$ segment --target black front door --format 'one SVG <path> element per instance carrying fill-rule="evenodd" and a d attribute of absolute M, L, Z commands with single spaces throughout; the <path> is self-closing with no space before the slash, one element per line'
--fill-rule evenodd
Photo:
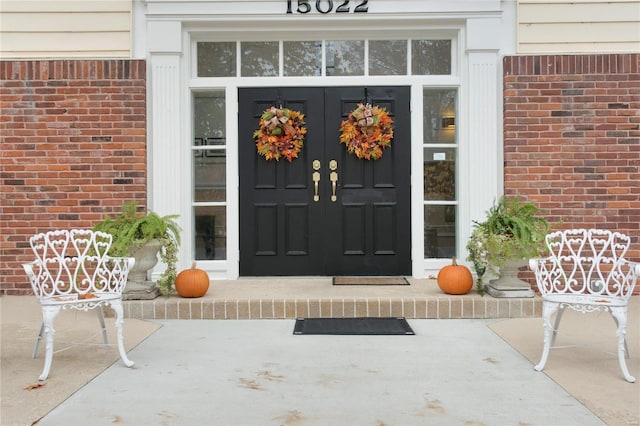
<path fill-rule="evenodd" d="M 410 212 L 410 91 L 408 87 L 337 87 L 333 88 L 257 88 L 239 89 L 240 251 L 240 274 L 244 276 L 331 275 L 411 275 Z M 375 105 L 386 108 L 393 120 L 394 136 L 392 143 L 379 160 L 361 160 L 347 153 L 345 145 L 339 143 L 340 124 L 365 98 Z M 282 158 L 278 161 L 267 161 L 257 153 L 252 135 L 264 110 L 274 105 L 300 111 L 305 115 L 307 132 L 303 149 L 299 157 L 290 163 Z M 313 174 L 319 173 L 317 195 Z"/>

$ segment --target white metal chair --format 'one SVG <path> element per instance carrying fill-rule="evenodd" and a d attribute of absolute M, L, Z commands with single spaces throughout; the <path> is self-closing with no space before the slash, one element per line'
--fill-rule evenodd
<path fill-rule="evenodd" d="M 61 309 L 72 309 L 83 311 L 94 310 L 98 316 L 105 345 L 108 343 L 102 310 L 102 306 L 111 306 L 115 313 L 115 322 L 117 333 L 117 343 L 120 356 L 125 366 L 130 367 L 135 363 L 128 359 L 124 348 L 122 329 L 123 319 L 122 292 L 126 285 L 128 273 L 135 263 L 134 258 L 115 258 L 107 255 L 112 242 L 112 236 L 106 233 L 75 229 L 71 230 L 58 230 L 37 234 L 30 238 L 30 244 L 36 260 L 23 266 L 42 309 L 43 322 L 36 340 L 32 356 L 37 357 L 39 343 L 44 334 L 46 351 L 44 368 L 38 380 L 44 380 L 48 377 L 53 357 L 53 341 L 55 332 L 53 321 Z"/>
<path fill-rule="evenodd" d="M 547 361 L 550 350 L 554 345 L 563 311 L 567 308 L 583 313 L 609 311 L 617 325 L 616 333 L 618 346 L 617 353 L 620 367 L 627 382 L 635 382 L 635 378 L 628 371 L 625 357 L 630 357 L 626 341 L 627 308 L 629 299 L 632 294 L 640 272 L 640 264 L 623 259 L 631 243 L 630 237 L 620 233 L 595 229 L 571 229 L 551 233 L 546 236 L 546 243 L 552 256 L 542 259 L 531 259 L 528 264 L 535 274 L 536 282 L 543 301 L 544 348 L 540 361 L 534 368 L 541 372 Z M 555 324 L 551 325 L 551 316 L 557 312 Z"/>

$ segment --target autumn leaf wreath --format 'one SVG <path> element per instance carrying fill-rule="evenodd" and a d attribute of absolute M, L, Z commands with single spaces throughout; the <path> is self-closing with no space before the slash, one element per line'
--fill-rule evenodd
<path fill-rule="evenodd" d="M 357 108 L 350 113 L 347 120 L 341 122 L 341 128 L 340 143 L 345 144 L 349 154 L 356 155 L 358 159 L 375 160 L 381 158 L 384 149 L 390 147 L 393 136 L 393 121 L 384 108 L 360 103 Z M 304 140 L 307 130 L 304 126 L 304 115 L 298 111 L 272 106 L 264 111 L 260 118 L 259 127 L 253 134 L 256 144 L 258 154 L 264 157 L 267 161 L 278 160 L 283 157 L 290 162 L 297 158 L 304 145 Z"/>
<path fill-rule="evenodd" d="M 254 132 L 253 136 L 255 140 L 258 154 L 265 157 L 269 161 L 274 160 L 278 161 L 283 157 L 290 162 L 295 158 L 297 158 L 304 145 L 304 138 L 307 130 L 304 126 L 304 115 L 297 111 L 291 110 L 287 108 L 277 108 L 274 106 L 264 110 L 259 122 L 259 129 Z"/>
<path fill-rule="evenodd" d="M 340 142 L 346 145 L 348 153 L 355 155 L 360 159 L 372 160 L 376 160 L 382 157 L 383 150 L 391 146 L 391 142 L 393 138 L 393 121 L 384 108 L 367 104 L 360 103 L 357 108 L 350 113 L 347 120 L 341 122 L 341 129 Z"/>

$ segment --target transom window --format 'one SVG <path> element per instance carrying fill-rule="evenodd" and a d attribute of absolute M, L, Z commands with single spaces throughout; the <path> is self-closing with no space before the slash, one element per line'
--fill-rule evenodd
<path fill-rule="evenodd" d="M 451 75 L 452 40 L 407 40 L 342 40 L 213 42 L 197 42 L 197 77 L 239 77 L 340 76 L 413 75 Z"/>

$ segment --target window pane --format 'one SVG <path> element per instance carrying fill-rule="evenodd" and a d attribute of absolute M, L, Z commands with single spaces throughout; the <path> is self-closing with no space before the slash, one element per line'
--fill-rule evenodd
<path fill-rule="evenodd" d="M 221 260 L 226 259 L 226 206 L 199 207 L 199 206 L 194 208 L 195 218 L 194 222 L 195 226 L 195 260 Z"/>
<path fill-rule="evenodd" d="M 381 41 L 373 40 L 369 42 L 369 75 L 407 75 L 407 40 L 391 40 Z"/>
<path fill-rule="evenodd" d="M 220 150 L 194 149 L 194 197 L 194 201 L 199 202 L 222 202 L 226 201 L 226 150 Z"/>
<path fill-rule="evenodd" d="M 197 75 L 200 77 L 227 77 L 236 75 L 236 42 L 197 42 Z"/>
<path fill-rule="evenodd" d="M 423 92 L 423 106 L 424 144 L 435 144 L 439 143 L 456 144 L 456 90 L 446 89 L 425 89 Z"/>
<path fill-rule="evenodd" d="M 226 151 L 222 149 L 207 149 L 207 147 L 213 147 L 225 145 L 226 141 L 225 116 L 225 103 L 224 92 L 217 91 L 203 95 L 198 95 L 194 100 L 194 131 L 195 139 L 192 147 L 193 155 L 194 201 L 198 202 L 217 201 L 226 201 Z"/>
<path fill-rule="evenodd" d="M 449 149 L 427 148 L 424 151 L 424 200 L 433 201 L 456 201 L 456 186 L 455 182 L 456 170 L 456 149 Z"/>
<path fill-rule="evenodd" d="M 364 41 L 326 41 L 326 76 L 345 76 L 364 75 Z"/>
<path fill-rule="evenodd" d="M 283 42 L 284 68 L 283 72 L 285 76 L 321 76 L 322 52 L 322 43 L 319 41 L 303 41 L 301 42 Z"/>
<path fill-rule="evenodd" d="M 425 250 L 424 255 L 425 258 L 450 258 L 456 255 L 456 237 L 455 233 L 456 227 L 456 205 L 424 205 L 424 212 L 425 224 L 424 243 Z"/>
<path fill-rule="evenodd" d="M 279 76 L 279 42 L 241 42 L 241 53 L 242 57 L 241 64 L 241 75 L 245 77 L 256 76 Z"/>
<path fill-rule="evenodd" d="M 451 74 L 451 40 L 412 40 L 412 75 L 444 75 Z"/>
<path fill-rule="evenodd" d="M 225 98 L 223 90 L 205 94 L 194 97 L 194 137 L 202 140 L 207 139 L 206 145 L 223 145 L 226 133 L 225 124 Z M 205 145 L 205 143 L 200 143 L 197 145 Z"/>

